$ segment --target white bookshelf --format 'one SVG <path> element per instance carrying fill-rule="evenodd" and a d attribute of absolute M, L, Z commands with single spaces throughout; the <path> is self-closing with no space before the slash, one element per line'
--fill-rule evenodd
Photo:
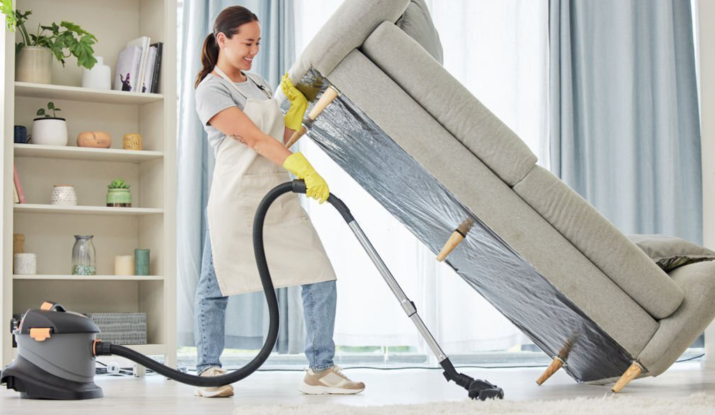
<path fill-rule="evenodd" d="M 11 316 L 38 307 L 45 300 L 57 301 L 71 310 L 85 313 L 108 312 L 146 312 L 148 344 L 131 347 L 142 353 L 162 356 L 172 367 L 176 361 L 176 68 L 176 0 L 15 0 L 15 6 L 22 11 L 33 10 L 26 28 L 33 33 L 39 23 L 46 25 L 64 20 L 74 22 L 97 37 L 95 54 L 103 57 L 113 76 L 118 54 L 131 39 L 149 35 L 152 42 L 164 42 L 159 94 L 147 94 L 86 89 L 81 87 L 82 70 L 73 58 L 66 59 L 66 67 L 53 60 L 53 85 L 15 82 L 15 34 L 3 29 L 0 53 L 4 55 L 4 66 L 0 71 L 3 102 L 0 124 L 5 137 L 2 147 L 2 239 L 0 243 L 3 270 L 0 297 L 0 359 L 3 366 L 9 364 L 14 355 L 9 327 Z M 13 143 L 13 125 L 24 125 L 30 130 L 37 110 L 49 101 L 62 109 L 61 116 L 67 120 L 70 145 L 63 147 Z M 70 276 L 72 247 L 75 234 L 93 234 L 97 255 L 97 276 Z M 133 254 L 134 248 L 149 248 L 151 252 L 150 276 L 114 276 L 114 256 Z M 13 233 L 25 234 L 25 252 L 37 253 L 38 275 L 13 275 Z M 132 208 L 110 208 L 105 205 L 106 185 L 119 176 L 131 185 Z M 108 131 L 112 138 L 111 149 L 76 148 L 76 136 L 83 131 Z M 50 204 L 50 194 L 55 184 L 74 186 L 78 195 L 78 206 L 56 206 Z M 127 133 L 140 133 L 143 138 L 143 151 L 122 150 L 122 136 Z M 27 204 L 13 204 L 13 163 L 17 167 Z"/>

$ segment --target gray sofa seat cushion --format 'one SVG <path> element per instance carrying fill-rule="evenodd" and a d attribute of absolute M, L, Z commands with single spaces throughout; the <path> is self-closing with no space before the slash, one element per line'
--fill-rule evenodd
<path fill-rule="evenodd" d="M 627 238 L 583 198 L 550 172 L 537 165 L 514 189 L 528 204 L 538 212 L 564 236 L 630 296 L 656 319 L 668 317 L 680 306 L 684 297 L 682 290 L 640 249 Z M 563 261 L 570 261 L 569 257 L 564 256 Z"/>
<path fill-rule="evenodd" d="M 656 235 L 634 234 L 627 237 L 647 254 L 654 262 L 666 272 L 671 271 L 678 267 L 698 262 L 715 260 L 715 252 L 679 238 L 663 235 Z"/>
<path fill-rule="evenodd" d="M 338 64 L 348 53 L 362 45 L 366 38 L 384 21 L 396 22 L 409 6 L 410 0 L 345 0 L 307 46 L 289 72 L 290 79 L 297 84 L 305 73 L 312 67 L 319 71 L 324 76 L 328 76 Z"/>
<path fill-rule="evenodd" d="M 653 318 L 526 203 L 509 187 L 455 138 L 391 79 L 359 51 L 353 51 L 331 74 L 328 80 L 353 102 L 402 148 L 508 244 L 528 261 L 561 292 L 634 357 L 641 352 L 658 328 L 658 324 Z"/>
<path fill-rule="evenodd" d="M 443 65 L 443 50 L 438 33 L 433 23 L 427 6 L 424 0 L 412 0 L 405 11 L 403 15 L 395 24 L 418 43 L 439 63 Z"/>
<path fill-rule="evenodd" d="M 362 52 L 391 78 L 436 120 L 504 181 L 510 186 L 519 182 L 534 166 L 537 159 L 524 142 L 492 113 L 413 39 L 393 24 L 385 21 L 368 38 L 362 47 Z"/>
<path fill-rule="evenodd" d="M 699 262 L 677 268 L 668 274 L 685 294 L 685 299 L 679 309 L 668 318 L 660 321 L 660 327 L 653 338 L 643 351 L 638 357 L 638 361 L 647 369 L 650 375 L 656 376 L 662 373 L 679 358 L 682 354 L 705 329 L 715 317 L 715 266 L 715 262 Z"/>

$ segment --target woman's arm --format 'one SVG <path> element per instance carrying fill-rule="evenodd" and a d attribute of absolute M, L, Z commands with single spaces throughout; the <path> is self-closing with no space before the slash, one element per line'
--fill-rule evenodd
<path fill-rule="evenodd" d="M 228 136 L 248 146 L 259 154 L 265 157 L 280 166 L 283 166 L 285 159 L 292 154 L 283 144 L 259 130 L 246 114 L 237 107 L 231 107 L 218 113 L 209 120 L 209 124 L 216 128 Z"/>
<path fill-rule="evenodd" d="M 295 131 L 287 127 L 285 127 L 284 135 L 283 139 L 283 143 L 284 145 L 287 144 L 290 139 L 292 135 Z"/>

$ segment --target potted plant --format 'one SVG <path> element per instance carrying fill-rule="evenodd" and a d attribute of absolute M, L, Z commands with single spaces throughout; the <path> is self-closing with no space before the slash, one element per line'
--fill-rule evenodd
<path fill-rule="evenodd" d="M 78 66 L 90 69 L 97 63 L 92 46 L 97 42 L 97 38 L 74 23 L 63 21 L 58 26 L 55 22 L 48 26 L 39 25 L 36 34 L 29 34 L 25 26 L 26 21 L 32 12 L 12 11 L 12 0 L 2 0 L 2 11 L 6 16 L 6 24 L 9 30 L 13 31 L 17 27 L 22 39 L 16 46 L 16 81 L 51 84 L 51 73 L 52 55 L 65 66 L 65 59 L 71 56 L 76 56 Z"/>
<path fill-rule="evenodd" d="M 116 178 L 113 182 L 108 185 L 107 202 L 107 207 L 131 207 L 132 203 L 132 197 L 129 188 L 131 186 L 119 178 Z"/>
<path fill-rule="evenodd" d="M 32 143 L 42 145 L 66 146 L 68 142 L 68 136 L 66 120 L 56 116 L 56 112 L 62 109 L 55 107 L 54 102 L 48 102 L 47 109 L 41 108 L 36 112 L 37 118 L 33 119 L 32 134 Z M 51 110 L 52 115 L 49 114 Z"/>

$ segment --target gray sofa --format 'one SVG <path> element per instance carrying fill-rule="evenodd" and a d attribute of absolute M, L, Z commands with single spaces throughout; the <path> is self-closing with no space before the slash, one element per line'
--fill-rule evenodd
<path fill-rule="evenodd" d="M 563 368 L 578 382 L 610 382 L 636 367 L 637 371 L 624 377 L 626 383 L 636 376 L 656 376 L 667 370 L 715 317 L 715 262 L 702 262 L 680 267 L 667 274 L 588 203 L 556 177 L 536 164 L 537 158 L 522 141 L 441 66 L 441 48 L 423 2 L 404 0 L 346 0 L 311 42 L 289 73 L 293 82 L 304 88 L 330 84 L 341 94 L 314 123 L 309 136 L 435 253 L 466 218 L 476 224 L 446 260 L 463 279 L 492 303 L 549 355 L 564 363 Z"/>

